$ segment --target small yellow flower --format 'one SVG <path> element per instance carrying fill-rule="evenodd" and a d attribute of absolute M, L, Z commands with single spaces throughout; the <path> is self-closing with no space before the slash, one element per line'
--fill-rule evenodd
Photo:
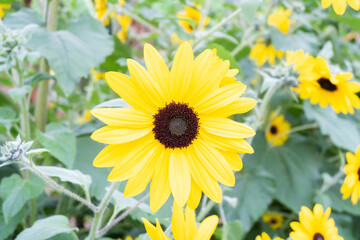
<path fill-rule="evenodd" d="M 257 236 L 255 239 L 256 240 L 271 240 L 270 236 L 268 234 L 264 232 L 262 234 Z M 278 237 L 273 240 L 285 240 L 279 237 Z"/>
<path fill-rule="evenodd" d="M 97 82 L 101 79 L 105 79 L 105 74 L 104 72 L 100 72 L 96 70 L 93 68 L 90 70 L 90 72 L 93 76 L 93 81 L 96 82 Z"/>
<path fill-rule="evenodd" d="M 270 227 L 273 229 L 277 229 L 282 227 L 284 219 L 282 215 L 277 213 L 269 212 L 262 216 L 263 221 L 269 223 Z"/>
<path fill-rule="evenodd" d="M 125 0 L 118 0 L 118 4 L 121 6 L 124 6 L 126 2 Z"/>
<path fill-rule="evenodd" d="M 208 217 L 201 222 L 201 224 L 197 227 L 195 215 L 195 211 L 186 206 L 185 215 L 183 209 L 177 205 L 175 200 L 173 206 L 172 228 L 172 232 L 175 240 L 183 240 L 187 239 L 196 240 L 210 240 L 211 237 L 215 230 L 219 220 L 217 216 L 215 215 Z M 142 218 L 147 232 L 152 240 L 170 240 L 170 238 L 166 236 L 156 218 L 156 227 L 152 225 L 149 221 L 144 218 Z"/>
<path fill-rule="evenodd" d="M 125 43 L 126 41 L 128 30 L 129 27 L 132 21 L 132 18 L 130 16 L 126 15 L 117 15 L 116 18 L 121 27 L 121 31 L 118 31 L 117 36 L 121 41 L 121 42 Z"/>
<path fill-rule="evenodd" d="M 96 17 L 98 20 L 102 20 L 103 25 L 105 25 L 105 26 L 109 24 L 109 18 L 107 17 L 104 19 L 103 20 L 105 13 L 106 15 L 107 9 L 107 0 L 95 0 L 95 5 Z"/>
<path fill-rule="evenodd" d="M 268 24 L 277 28 L 277 29 L 285 34 L 288 34 L 291 25 L 294 24 L 294 21 L 290 19 L 290 18 L 292 11 L 289 9 L 284 10 L 283 8 L 279 8 L 278 10 L 270 15 L 269 14 L 268 20 Z"/>
<path fill-rule="evenodd" d="M 327 8 L 331 6 L 332 5 L 335 12 L 335 13 L 339 15 L 343 15 L 345 13 L 347 6 L 348 3 L 350 7 L 357 11 L 360 10 L 360 0 L 321 0 L 322 6 L 323 8 Z"/>
<path fill-rule="evenodd" d="M 335 225 L 335 221 L 330 217 L 331 209 L 330 207 L 324 212 L 322 205 L 316 203 L 312 212 L 308 207 L 303 206 L 299 214 L 299 222 L 292 222 L 290 225 L 293 231 L 290 233 L 290 237 L 294 240 L 345 240 L 340 236 L 338 234 L 338 230 Z"/>
<path fill-rule="evenodd" d="M 84 117 L 79 117 L 77 118 L 77 122 L 78 124 L 82 124 L 90 121 L 91 117 L 91 114 L 89 110 L 85 110 L 83 116 Z"/>
<path fill-rule="evenodd" d="M 349 151 L 346 155 L 347 163 L 345 167 L 345 172 L 346 176 L 343 184 L 340 190 L 340 191 L 343 195 L 343 199 L 347 199 L 351 196 L 351 200 L 354 206 L 355 205 L 356 205 L 360 197 L 360 193 L 359 195 L 360 189 L 360 146 L 358 146 L 355 155 Z"/>
<path fill-rule="evenodd" d="M 133 240 L 133 239 L 131 236 L 126 236 L 124 240 L 129 240 Z M 117 238 L 117 240 L 123 240 L 122 238 Z M 138 240 L 138 237 L 137 237 L 135 238 L 134 239 L 135 240 Z"/>
<path fill-rule="evenodd" d="M 300 74 L 298 78 L 299 82 L 298 88 L 292 88 L 292 90 L 300 94 L 300 99 L 310 99 L 311 104 L 315 104 L 319 103 L 321 107 L 331 106 L 336 113 L 345 113 L 343 114 L 354 113 L 354 108 L 360 108 L 360 100 L 356 93 L 360 91 L 360 83 L 348 80 L 353 78 L 353 73 L 339 73 L 335 75 L 331 74 L 326 60 L 321 57 L 314 58 L 305 54 L 301 54 L 301 52 L 297 52 L 299 57 L 295 57 L 297 53 L 290 53 L 290 59 L 292 56 L 292 61 L 295 62 L 294 69 L 300 72 Z"/>
<path fill-rule="evenodd" d="M 192 8 L 188 6 L 185 6 L 185 11 L 177 13 L 177 16 L 180 18 L 190 19 L 195 20 L 196 24 L 196 28 L 195 26 L 196 29 L 201 20 L 202 16 L 201 12 L 199 10 Z M 191 33 L 194 31 L 193 27 L 186 21 L 181 20 L 179 23 L 184 29 L 186 32 Z M 205 27 L 209 24 L 210 19 L 209 17 L 205 17 L 203 24 L 204 28 Z"/>
<path fill-rule="evenodd" d="M 266 132 L 266 138 L 272 145 L 276 146 L 280 146 L 284 144 L 287 140 L 289 136 L 288 132 L 291 128 L 291 127 L 290 123 L 286 121 L 284 115 L 275 116 L 275 113 L 272 113 L 270 118 L 271 122 Z"/>
<path fill-rule="evenodd" d="M 256 65 L 261 66 L 267 62 L 268 60 L 269 64 L 274 65 L 276 57 L 280 59 L 284 56 L 284 52 L 280 50 L 276 50 L 272 44 L 266 44 L 263 39 L 258 39 L 257 43 L 255 44 L 251 50 L 250 55 L 250 59 L 255 60 L 256 60 Z"/>
<path fill-rule="evenodd" d="M 4 9 L 10 9 L 11 8 L 11 4 L 8 4 L 0 3 L 0 18 L 3 18 L 5 15 Z"/>

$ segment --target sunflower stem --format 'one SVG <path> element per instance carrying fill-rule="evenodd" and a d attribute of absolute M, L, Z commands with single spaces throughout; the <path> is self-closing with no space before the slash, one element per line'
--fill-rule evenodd
<path fill-rule="evenodd" d="M 205 207 L 206 208 L 202 208 L 196 219 L 198 222 L 202 222 L 200 221 L 205 218 L 205 217 L 211 210 L 216 204 L 215 202 L 211 201 L 209 201 Z"/>
<path fill-rule="evenodd" d="M 141 199 L 132 207 L 128 209 L 118 217 L 111 222 L 106 225 L 106 226 L 97 232 L 96 237 L 100 237 L 107 233 L 107 232 L 119 222 L 126 218 L 127 216 L 139 206 L 147 200 L 150 196 L 150 194 L 147 194 Z M 90 238 L 89 240 L 91 240 Z"/>
<path fill-rule="evenodd" d="M 111 184 L 101 202 L 98 208 L 99 210 L 96 212 L 95 213 L 93 220 L 93 222 L 89 233 L 88 240 L 95 240 L 97 236 L 96 235 L 97 230 L 99 229 L 102 217 L 107 206 L 110 201 L 112 196 L 114 192 L 117 188 L 119 186 L 119 182 L 115 182 Z"/>

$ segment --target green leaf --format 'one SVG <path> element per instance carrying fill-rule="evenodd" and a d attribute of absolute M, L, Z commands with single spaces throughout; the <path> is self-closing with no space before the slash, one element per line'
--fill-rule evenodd
<path fill-rule="evenodd" d="M 118 213 L 123 210 L 135 206 L 138 202 L 139 201 L 134 198 L 128 198 L 124 197 L 123 193 L 117 190 L 115 190 L 112 196 L 112 202 L 114 206 L 114 212 L 116 212 Z M 144 212 L 151 213 L 150 208 L 148 204 L 143 203 L 139 205 L 139 208 L 143 210 Z"/>
<path fill-rule="evenodd" d="M 144 234 L 139 235 L 138 240 L 151 240 L 150 236 L 146 233 Z"/>
<path fill-rule="evenodd" d="M 30 24 L 43 25 L 43 23 L 38 13 L 28 8 L 23 8 L 18 11 L 14 13 L 7 14 L 5 17 L 4 22 L 5 25 L 13 29 L 22 29 L 26 26 Z"/>
<path fill-rule="evenodd" d="M 234 207 L 229 204 L 225 202 L 224 207 L 227 219 L 232 220 L 240 220 L 242 223 L 244 233 L 245 232 L 249 231 L 251 227 L 261 216 L 267 209 L 268 205 L 271 203 L 275 193 L 275 189 L 276 185 L 273 177 L 261 167 L 247 169 L 244 168 L 237 177 L 237 179 L 235 187 L 231 189 L 231 192 L 225 194 L 228 196 L 237 198 L 237 205 Z"/>
<path fill-rule="evenodd" d="M 69 168 L 72 168 L 75 159 L 76 153 L 76 138 L 74 133 L 70 130 L 59 123 L 52 123 L 46 126 L 46 132 L 42 132 L 37 130 L 36 134 L 37 138 L 42 145 L 43 146 L 50 151 L 50 153 L 65 165 Z"/>
<path fill-rule="evenodd" d="M 32 227 L 24 230 L 17 236 L 15 240 L 27 240 L 32 239 L 41 240 L 45 240 L 58 234 L 63 233 L 67 233 L 78 230 L 78 228 L 72 228 L 67 217 L 60 215 L 55 215 L 44 219 L 38 220 L 34 223 Z"/>
<path fill-rule="evenodd" d="M 235 69 L 236 69 L 240 70 L 238 65 L 235 59 L 224 47 L 219 44 L 215 43 L 209 43 L 206 48 L 209 49 L 217 49 L 217 56 L 224 60 L 229 60 L 230 62 L 230 68 Z"/>
<path fill-rule="evenodd" d="M 9 177 L 5 178 L 1 181 L 0 188 L 1 196 L 3 200 L 2 210 L 5 218 L 5 222 L 7 222 L 19 212 L 27 201 L 34 198 L 38 197 L 43 191 L 44 186 L 44 182 L 40 178 L 35 175 L 31 174 L 28 179 L 22 179 L 18 174 L 14 174 Z"/>
<path fill-rule="evenodd" d="M 343 118 L 335 113 L 330 107 L 322 108 L 317 105 L 311 105 L 307 100 L 304 104 L 304 110 L 306 117 L 310 120 L 314 120 L 318 122 L 321 131 L 323 135 L 328 135 L 334 144 L 339 147 L 344 148 L 350 151 L 355 152 L 357 147 L 360 142 L 360 132 L 359 123 Z"/>
<path fill-rule="evenodd" d="M 38 169 L 39 170 L 43 173 L 48 176 L 54 177 L 58 177 L 62 181 L 70 182 L 74 184 L 80 185 L 82 187 L 87 191 L 88 191 L 92 182 L 91 176 L 84 174 L 78 170 L 71 170 L 59 167 L 47 166 L 39 166 Z"/>
<path fill-rule="evenodd" d="M 24 81 L 26 85 L 31 85 L 29 86 L 35 87 L 39 82 L 44 80 L 55 79 L 55 76 L 50 75 L 49 73 L 45 73 L 41 72 L 42 73 L 37 73 L 25 79 Z"/>
<path fill-rule="evenodd" d="M 281 32 L 276 30 L 272 30 L 271 33 L 271 41 L 274 46 L 277 50 L 284 50 L 282 51 L 295 50 L 302 49 L 306 52 L 311 52 L 318 47 L 319 43 L 316 36 L 312 33 L 302 32 L 304 31 L 299 31 L 294 34 L 288 35 L 286 35 Z"/>
<path fill-rule="evenodd" d="M 30 86 L 26 85 L 20 88 L 13 88 L 9 90 L 9 94 L 12 99 L 16 102 L 20 101 L 21 98 L 25 97 L 25 95 L 30 94 L 32 90 L 32 88 Z"/>
<path fill-rule="evenodd" d="M 13 122 L 19 120 L 16 117 L 16 113 L 12 108 L 8 107 L 0 107 L 0 124 L 4 124 Z"/>
<path fill-rule="evenodd" d="M 2 213 L 0 213 L 0 240 L 8 239 L 6 238 L 13 233 L 19 223 L 24 219 L 26 215 L 26 211 L 25 208 L 22 208 L 17 214 L 9 219 L 8 223 L 7 224 Z"/>
<path fill-rule="evenodd" d="M 223 231 L 222 240 L 236 240 L 241 239 L 243 234 L 242 225 L 241 221 L 239 221 L 237 220 L 226 224 Z"/>
<path fill-rule="evenodd" d="M 117 71 L 126 72 L 127 68 L 126 63 L 124 66 L 119 64 L 118 60 L 120 59 L 124 59 L 131 58 L 132 56 L 132 48 L 127 44 L 121 42 L 117 36 L 113 36 L 114 48 L 113 52 L 108 56 L 106 58 L 104 62 L 100 64 L 100 69 L 104 71 Z"/>
<path fill-rule="evenodd" d="M 88 15 L 83 15 L 78 19 L 71 22 L 67 30 L 51 32 L 44 28 L 38 28 L 33 30 L 31 37 L 27 45 L 31 50 L 38 51 L 47 58 L 51 69 L 55 72 L 57 81 L 66 95 L 69 95 L 73 90 L 82 77 L 88 75 L 91 69 L 102 62 L 108 54 L 110 54 L 113 48 L 113 42 L 105 29 L 100 22 Z"/>
<path fill-rule="evenodd" d="M 352 28 L 352 30 L 356 31 L 360 31 L 360 19 L 356 16 L 341 16 L 334 13 L 336 12 L 333 12 L 330 17 L 331 18 L 339 22 L 340 23 L 344 23 L 348 25 Z"/>
<path fill-rule="evenodd" d="M 355 237 L 355 231 L 359 233 L 358 229 L 355 230 L 354 227 L 356 220 L 353 220 L 350 216 L 339 214 L 332 213 L 331 216 L 334 220 L 338 229 L 338 232 L 340 236 L 347 240 L 357 240 L 360 238 Z"/>
<path fill-rule="evenodd" d="M 241 14 L 243 15 L 248 24 L 252 23 L 254 19 L 256 12 L 262 2 L 261 0 L 244 0 L 240 1 L 240 6 L 242 10 Z"/>

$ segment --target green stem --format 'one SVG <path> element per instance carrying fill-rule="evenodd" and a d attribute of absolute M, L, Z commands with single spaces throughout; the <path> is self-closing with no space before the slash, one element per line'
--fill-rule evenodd
<path fill-rule="evenodd" d="M 198 38 L 194 40 L 192 44 L 195 52 L 197 49 L 197 45 L 210 36 L 224 25 L 236 16 L 241 12 L 241 8 L 238 8 L 237 10 L 232 13 L 227 17 L 225 18 L 220 22 L 214 26 L 208 31 L 205 34 Z"/>
<path fill-rule="evenodd" d="M 110 187 L 105 195 L 102 200 L 98 208 L 99 208 L 99 211 L 95 212 L 94 218 L 93 221 L 88 238 L 88 240 L 95 240 L 97 236 L 96 237 L 96 233 L 98 229 L 101 222 L 102 215 L 103 215 L 106 208 L 114 192 L 117 188 L 119 184 L 117 181 L 116 183 L 112 183 Z"/>
<path fill-rule="evenodd" d="M 344 171 L 341 169 L 342 170 L 338 170 L 340 171 L 332 177 L 331 181 L 328 182 L 321 187 L 320 192 L 321 193 L 325 193 L 328 189 L 334 185 L 339 182 L 339 181 L 342 177 L 344 175 Z"/>
<path fill-rule="evenodd" d="M 209 201 L 205 207 L 201 209 L 201 210 L 196 219 L 199 222 L 207 215 L 216 204 L 215 202 L 211 201 Z"/>
<path fill-rule="evenodd" d="M 79 240 L 79 239 L 75 232 L 73 231 L 71 232 L 70 233 L 74 239 L 75 240 Z"/>

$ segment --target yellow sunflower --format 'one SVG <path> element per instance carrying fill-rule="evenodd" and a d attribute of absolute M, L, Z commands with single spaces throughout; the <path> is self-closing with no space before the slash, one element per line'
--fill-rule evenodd
<path fill-rule="evenodd" d="M 10 9 L 11 8 L 11 4 L 8 4 L 0 3 L 0 18 L 3 18 L 5 15 L 4 9 Z"/>
<path fill-rule="evenodd" d="M 264 232 L 262 234 L 257 236 L 255 239 L 256 240 L 271 240 L 270 236 L 268 234 Z M 278 237 L 277 237 L 273 240 L 283 240 L 282 238 Z"/>
<path fill-rule="evenodd" d="M 132 21 L 132 18 L 130 16 L 126 15 L 117 15 L 116 18 L 121 27 L 121 29 L 122 30 L 118 31 L 117 36 L 121 41 L 121 42 L 125 43 L 126 41 L 128 30 L 129 27 Z"/>
<path fill-rule="evenodd" d="M 80 124 L 82 124 L 90 121 L 91 117 L 90 111 L 89 110 L 85 110 L 82 117 L 78 117 L 77 119 L 77 123 Z"/>
<path fill-rule="evenodd" d="M 96 17 L 98 20 L 102 20 L 103 25 L 105 25 L 105 26 L 109 24 L 109 18 L 107 17 L 104 19 L 103 19 L 107 11 L 107 0 L 95 0 L 95 5 Z"/>
<path fill-rule="evenodd" d="M 258 39 L 257 42 L 252 48 L 250 52 L 250 59 L 255 60 L 256 60 L 256 65 L 261 66 L 267 62 L 268 61 L 271 65 L 275 64 L 276 57 L 280 59 L 284 56 L 284 52 L 280 50 L 276 50 L 272 44 L 271 43 L 267 44 L 265 43 L 264 39 Z"/>
<path fill-rule="evenodd" d="M 282 215 L 277 213 L 269 212 L 262 216 L 263 221 L 268 223 L 272 229 L 277 229 L 282 227 L 284 219 Z"/>
<path fill-rule="evenodd" d="M 273 114 L 272 112 L 270 119 L 271 121 L 268 127 L 265 135 L 268 142 L 272 144 L 272 145 L 279 146 L 283 145 L 287 140 L 289 136 L 288 132 L 291 128 L 291 127 L 290 123 L 286 121 L 284 115 L 275 116 L 274 112 Z"/>
<path fill-rule="evenodd" d="M 355 155 L 352 153 L 348 152 L 346 155 L 347 163 L 345 167 L 345 172 L 346 176 L 343 184 L 340 190 L 340 191 L 343 195 L 343 199 L 347 199 L 351 196 L 351 200 L 354 206 L 355 205 L 356 205 L 360 197 L 360 146 L 359 146 L 356 151 Z"/>
<path fill-rule="evenodd" d="M 327 8 L 331 6 L 332 5 L 334 10 L 336 14 L 341 15 L 342 15 L 345 13 L 347 6 L 348 3 L 349 5 L 349 6 L 355 10 L 360 10 L 360 0 L 321 0 L 322 6 L 323 8 Z"/>
<path fill-rule="evenodd" d="M 288 34 L 289 32 L 290 27 L 294 22 L 294 21 L 290 19 L 292 12 L 290 9 L 287 9 L 279 8 L 277 11 L 269 15 L 268 20 L 268 24 L 277 28 L 277 29 L 285 34 Z"/>
<path fill-rule="evenodd" d="M 185 215 L 182 208 L 178 206 L 175 200 L 173 206 L 172 229 L 172 233 L 175 240 L 210 240 L 211 237 L 215 230 L 219 220 L 217 216 L 215 215 L 208 217 L 202 221 L 198 228 L 197 226 L 195 215 L 195 211 L 186 206 Z M 156 227 L 152 225 L 149 221 L 144 218 L 142 218 L 147 232 L 152 240 L 170 240 L 170 238 L 166 236 L 156 218 Z"/>
<path fill-rule="evenodd" d="M 195 21 L 196 22 L 196 26 L 195 29 L 197 28 L 202 18 L 202 15 L 200 11 L 194 8 L 187 6 L 185 6 L 185 10 L 182 12 L 177 13 L 177 16 L 180 18 L 191 19 Z M 194 29 L 189 23 L 189 22 L 182 20 L 180 20 L 179 23 L 184 29 L 186 32 L 191 33 L 195 30 Z M 209 17 L 205 17 L 203 24 L 204 28 L 205 27 L 209 24 L 210 19 Z"/>
<path fill-rule="evenodd" d="M 290 237 L 294 240 L 343 240 L 343 238 L 338 235 L 338 230 L 335 225 L 335 221 L 331 218 L 330 219 L 331 208 L 329 208 L 324 212 L 323 208 L 320 204 L 316 204 L 312 212 L 308 207 L 303 206 L 299 214 L 299 222 L 292 222 L 290 225 L 293 231 L 290 233 Z"/>
<path fill-rule="evenodd" d="M 326 60 L 321 57 L 313 58 L 313 57 L 304 55 L 300 57 L 301 53 L 297 59 L 293 59 L 295 62 L 295 67 L 297 67 L 300 74 L 298 78 L 299 83 L 297 88 L 292 88 L 295 92 L 299 93 L 301 99 L 310 99 L 311 104 L 315 104 L 319 103 L 321 107 L 331 106 L 336 113 L 340 113 L 341 112 L 345 114 L 349 113 L 354 114 L 354 108 L 360 108 L 360 100 L 356 93 L 360 91 L 360 84 L 349 80 L 353 78 L 353 73 L 339 73 L 335 75 L 331 74 Z"/>
<path fill-rule="evenodd" d="M 246 85 L 232 80 L 238 71 L 229 69 L 229 61 L 223 61 L 214 55 L 214 51 L 206 50 L 194 59 L 192 49 L 189 43 L 185 42 L 179 48 L 175 55 L 173 65 L 170 71 L 159 53 L 149 43 L 144 46 L 144 56 L 147 70 L 134 60 L 128 59 L 128 66 L 131 77 L 118 72 L 108 72 L 105 76 L 108 85 L 128 103 L 133 107 L 125 108 L 101 108 L 90 111 L 93 115 L 108 125 L 94 132 L 91 136 L 93 140 L 109 145 L 101 151 L 95 159 L 93 165 L 97 167 L 114 167 L 108 177 L 108 181 L 115 182 L 128 180 L 123 194 L 128 198 L 142 193 L 150 181 L 150 208 L 156 212 L 166 201 L 171 193 L 181 208 L 186 203 L 195 210 L 200 200 L 202 192 L 215 202 L 222 202 L 222 192 L 218 182 L 231 187 L 235 184 L 233 170 L 238 171 L 242 169 L 242 161 L 237 153 L 252 153 L 253 149 L 244 139 L 252 136 L 256 133 L 249 126 L 229 119 L 231 115 L 247 112 L 256 105 L 255 99 L 239 97 L 244 93 Z"/>

